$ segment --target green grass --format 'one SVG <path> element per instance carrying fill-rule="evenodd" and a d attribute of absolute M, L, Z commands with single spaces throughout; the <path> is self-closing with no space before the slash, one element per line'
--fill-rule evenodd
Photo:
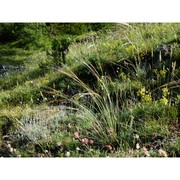
<path fill-rule="evenodd" d="M 41 38 L 40 44 L 42 48 L 17 48 L 16 43 L 12 44 L 0 45 L 0 64 L 18 65 L 22 65 L 24 70 L 20 72 L 12 72 L 9 77 L 0 77 L 0 116 L 1 138 L 0 142 L 6 153 L 0 152 L 0 156 L 45 157 L 105 157 L 109 156 L 116 157 L 179 157 L 179 110 L 180 112 L 179 89 L 180 72 L 179 61 L 179 50 L 180 24 L 176 23 L 144 23 L 136 23 L 134 24 L 117 24 L 111 29 L 97 32 L 95 37 L 92 41 L 79 43 L 72 42 L 69 47 L 69 51 L 66 57 L 66 64 L 58 67 L 55 66 L 53 57 L 46 52 L 50 49 L 51 40 Z M 174 49 L 171 53 L 170 60 L 161 59 L 161 56 L 156 54 L 156 50 L 157 46 L 162 44 L 174 44 Z M 52 110 L 49 106 L 55 105 L 63 104 L 67 108 L 68 114 L 63 117 L 54 117 L 54 113 L 58 110 Z M 153 58 L 152 69 L 148 70 L 145 64 L 152 60 L 148 58 Z M 86 34 L 75 37 L 81 39 L 87 36 Z M 74 132 L 78 133 L 78 137 L 75 137 Z"/>

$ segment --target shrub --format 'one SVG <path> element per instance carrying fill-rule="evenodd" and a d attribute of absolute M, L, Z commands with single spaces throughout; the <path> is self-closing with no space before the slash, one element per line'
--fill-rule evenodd
<path fill-rule="evenodd" d="M 53 39 L 52 46 L 52 50 L 51 54 L 54 59 L 54 60 L 56 64 L 56 65 L 60 65 L 62 63 L 66 64 L 65 63 L 65 57 L 68 51 L 68 48 L 72 41 L 71 36 L 63 35 L 65 36 L 61 36 L 63 37 Z"/>

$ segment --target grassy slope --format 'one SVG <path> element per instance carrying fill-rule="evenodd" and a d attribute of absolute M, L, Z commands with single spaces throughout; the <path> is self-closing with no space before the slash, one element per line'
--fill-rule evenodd
<path fill-rule="evenodd" d="M 133 139 L 134 131 L 132 133 L 132 139 L 126 142 L 131 144 L 130 146 L 116 147 L 107 136 L 102 138 L 103 143 L 94 137 L 95 145 L 84 146 L 78 141 L 73 138 L 73 132 L 78 131 L 84 135 L 83 128 L 88 129 L 89 125 L 76 122 L 73 116 L 68 118 L 66 122 L 63 122 L 64 127 L 59 128 L 61 132 L 50 140 L 48 145 L 43 141 L 36 143 L 41 147 L 39 151 L 30 146 L 26 147 L 31 153 L 26 152 L 19 147 L 19 153 L 23 156 L 36 156 L 40 151 L 42 156 L 62 156 L 66 155 L 67 151 L 70 151 L 72 156 L 105 156 L 109 155 L 114 156 L 144 156 L 146 146 L 151 156 L 158 156 L 158 149 L 163 149 L 167 151 L 169 156 L 179 156 L 178 152 L 180 143 L 177 130 L 174 126 L 171 128 L 176 130 L 174 132 L 169 129 L 171 125 L 177 121 L 177 104 L 173 107 L 169 106 L 164 109 L 156 102 L 146 101 L 148 94 L 144 95 L 141 94 L 143 100 L 133 105 L 133 103 L 123 109 L 125 118 L 131 118 L 127 115 L 130 111 L 133 117 L 141 120 L 148 119 L 143 125 L 141 130 L 137 129 L 138 134 L 141 138 Z M 87 42 L 80 44 L 75 43 L 70 46 L 69 51 L 66 58 L 67 64 L 71 70 L 77 73 L 80 78 L 88 77 L 89 75 L 82 62 L 92 62 L 103 76 L 109 71 L 109 62 L 117 63 L 127 59 L 132 60 L 135 69 L 135 73 L 119 74 L 113 81 L 112 91 L 116 91 L 119 89 L 127 90 L 132 89 L 136 92 L 145 86 L 151 93 L 154 89 L 147 85 L 147 80 L 142 76 L 146 73 L 137 65 L 142 62 L 146 54 L 151 53 L 160 44 L 165 44 L 179 42 L 180 24 L 135 24 L 133 25 L 118 25 L 114 30 L 110 30 L 103 34 L 99 33 L 93 42 Z M 47 92 L 47 87 L 55 88 L 66 93 L 68 85 L 70 90 L 79 87 L 76 83 L 74 83 L 58 71 L 54 71 L 52 63 L 54 61 L 41 50 L 29 51 L 8 46 L 1 45 L 0 50 L 1 57 L 0 64 L 23 65 L 26 71 L 19 72 L 8 78 L 0 78 L 0 115 L 2 128 L 5 128 L 6 120 L 9 119 L 15 124 L 17 119 L 30 109 L 36 109 L 36 106 L 45 105 L 49 102 L 55 102 L 58 95 L 53 96 Z M 179 51 L 175 49 L 176 62 L 176 68 L 177 72 L 174 80 L 179 81 Z M 170 81 L 157 80 L 157 88 Z M 56 145 L 60 140 L 63 151 L 56 151 Z M 176 87 L 173 96 L 168 99 L 174 99 L 179 92 Z M 174 112 L 175 115 L 163 114 L 165 111 Z M 112 151 L 106 148 L 108 144 L 114 148 Z M 115 139 L 123 140 L 118 134 Z M 159 99 L 162 99 L 162 94 L 158 93 Z M 49 153 L 43 151 L 48 147 Z M 155 141 L 150 140 L 152 137 L 155 136 Z M 157 119 L 153 116 L 155 114 L 159 116 Z M 137 144 L 145 148 L 138 148 Z M 16 153 L 9 154 L 16 157 Z M 140 110 L 143 115 L 139 116 Z M 75 148 L 80 147 L 80 151 Z M 18 145 L 14 146 L 18 149 Z M 130 86 L 128 84 L 128 78 L 129 82 Z"/>

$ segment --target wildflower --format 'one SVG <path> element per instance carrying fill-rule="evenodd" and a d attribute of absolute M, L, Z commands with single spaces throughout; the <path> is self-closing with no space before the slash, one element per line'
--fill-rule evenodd
<path fill-rule="evenodd" d="M 87 145 L 89 143 L 89 139 L 85 138 L 84 138 L 80 141 L 84 144 Z"/>
<path fill-rule="evenodd" d="M 92 146 L 94 144 L 94 140 L 90 140 L 89 144 L 90 143 Z"/>
<path fill-rule="evenodd" d="M 79 135 L 78 132 L 75 132 L 74 134 L 74 138 L 77 139 L 79 139 Z"/>
<path fill-rule="evenodd" d="M 163 88 L 162 90 L 164 98 L 165 97 L 167 97 L 170 93 L 168 89 L 169 88 Z"/>
<path fill-rule="evenodd" d="M 145 87 L 141 88 L 138 92 L 139 97 L 140 96 L 144 96 L 146 91 Z"/>
<path fill-rule="evenodd" d="M 167 154 L 164 150 L 160 149 L 158 151 L 159 156 L 163 157 L 167 157 Z"/>
<path fill-rule="evenodd" d="M 160 72 L 161 76 L 165 78 L 166 76 L 167 71 L 165 70 L 160 70 Z"/>
<path fill-rule="evenodd" d="M 161 99 L 160 102 L 165 105 L 168 105 L 168 99 L 165 97 Z"/>
<path fill-rule="evenodd" d="M 145 102 L 151 102 L 152 100 L 151 94 L 147 94 L 143 96 L 145 97 L 144 98 Z"/>
<path fill-rule="evenodd" d="M 68 150 L 65 155 L 66 157 L 70 157 L 70 152 Z"/>

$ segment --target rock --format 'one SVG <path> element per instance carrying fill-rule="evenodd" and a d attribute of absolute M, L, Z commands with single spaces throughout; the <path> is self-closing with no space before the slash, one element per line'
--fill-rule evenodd
<path fill-rule="evenodd" d="M 16 66 L 8 65 L 0 64 L 0 77 L 8 77 L 9 75 L 9 73 L 7 72 L 19 71 L 23 70 L 23 66 Z"/>

